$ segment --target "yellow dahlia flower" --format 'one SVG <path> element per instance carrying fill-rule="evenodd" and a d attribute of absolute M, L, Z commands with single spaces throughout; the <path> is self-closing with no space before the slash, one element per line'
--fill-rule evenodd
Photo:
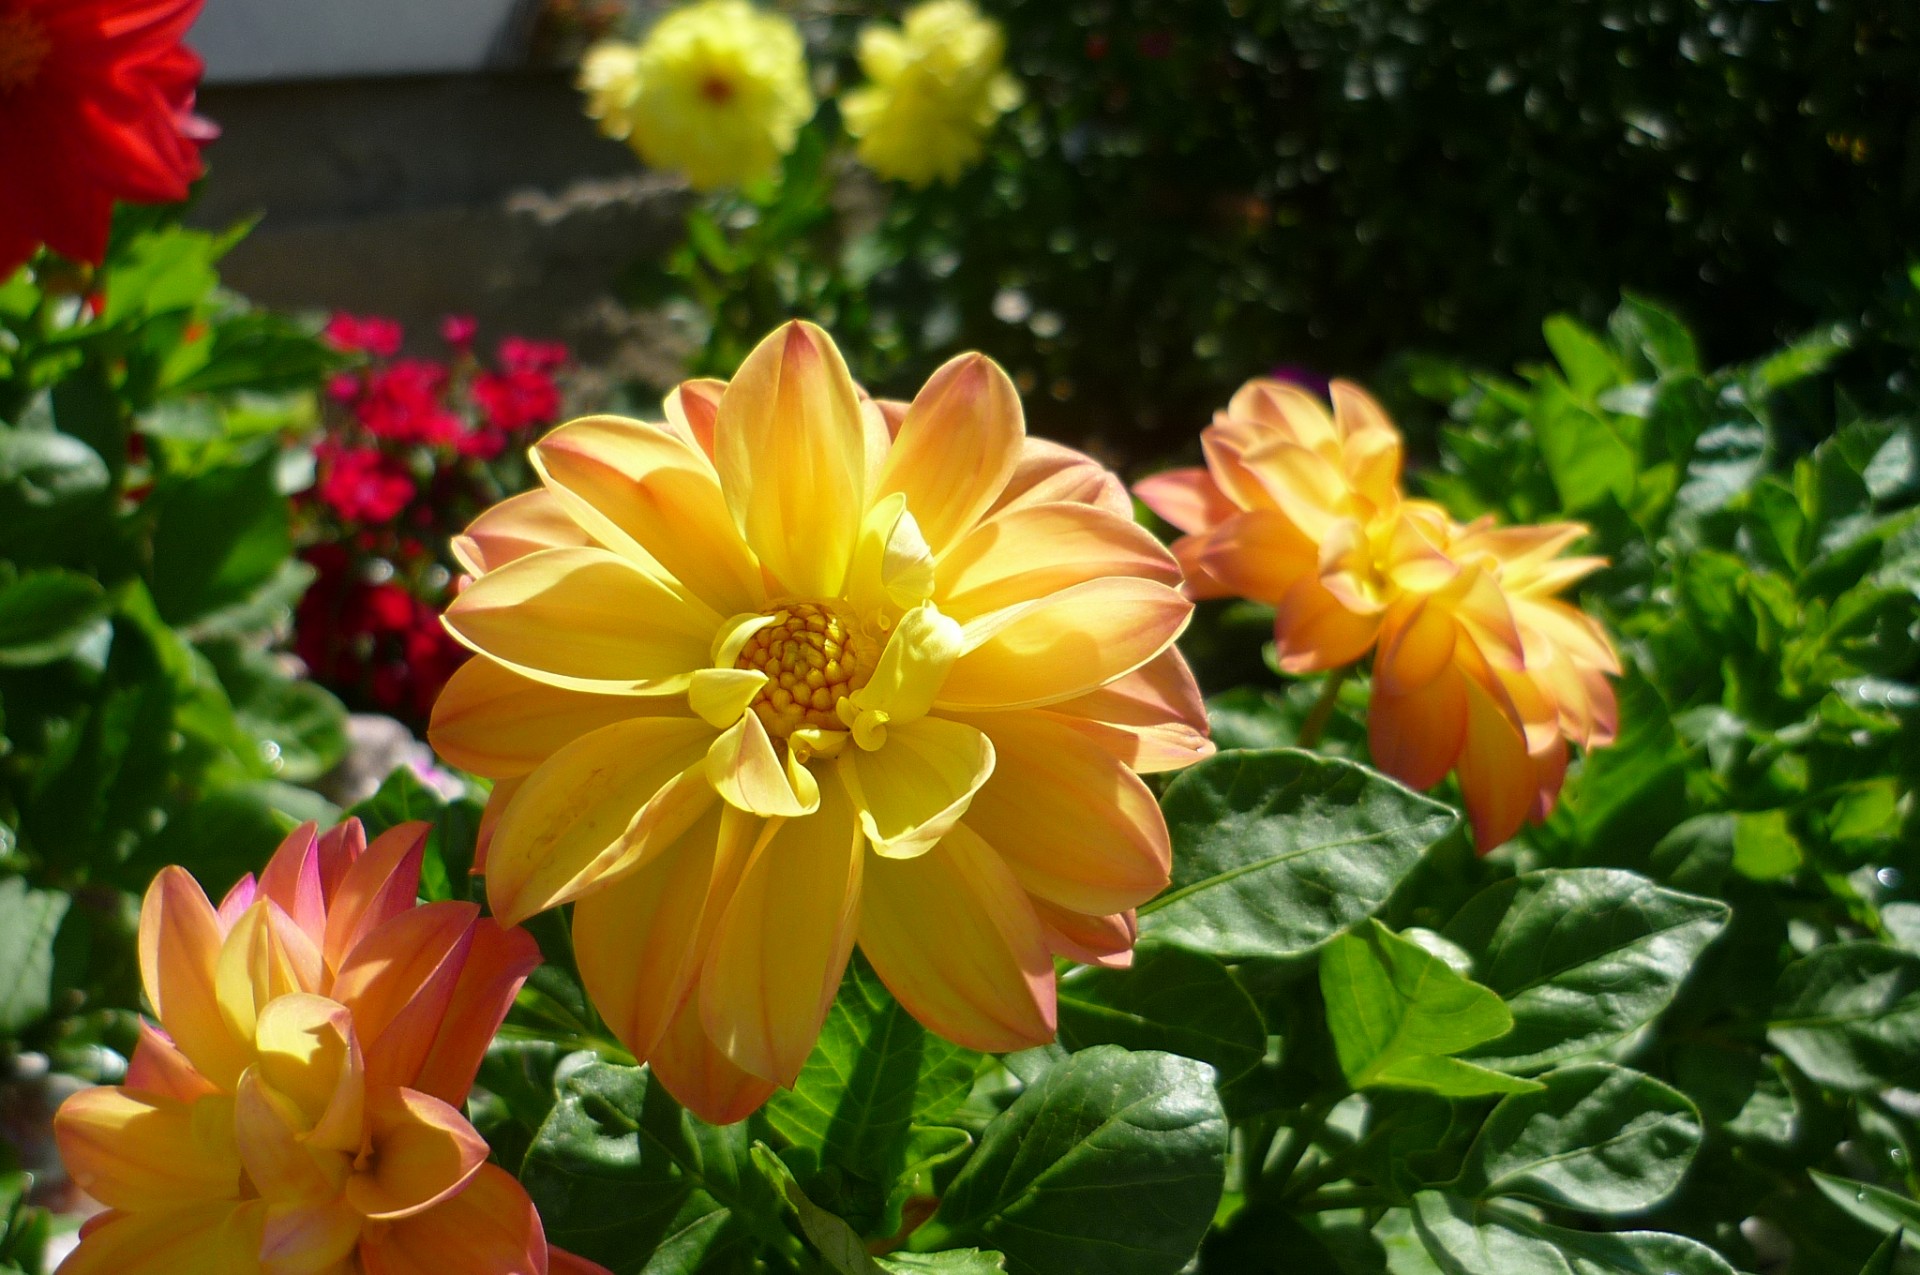
<path fill-rule="evenodd" d="M 841 113 L 862 161 L 880 175 L 923 187 L 938 179 L 951 184 L 981 156 L 984 139 L 1001 115 L 1017 106 L 1022 96 L 1017 81 L 1002 68 L 1006 37 L 998 23 L 981 15 L 971 0 L 928 0 L 908 12 L 901 27 L 871 24 L 862 33 L 857 56 L 870 82 L 842 97 Z"/>
<path fill-rule="evenodd" d="M 1489 850 L 1551 811 L 1565 776 L 1568 741 L 1599 748 L 1614 738 L 1617 710 L 1608 677 L 1621 669 L 1602 626 L 1555 596 L 1604 561 L 1558 556 L 1586 530 L 1576 524 L 1498 529 L 1489 518 L 1459 527 L 1435 504 L 1405 499 L 1400 487 L 1402 440 L 1382 408 L 1356 384 L 1334 380 L 1328 405 L 1291 383 L 1257 379 L 1244 386 L 1201 435 L 1208 466 L 1156 475 L 1136 487 L 1142 501 L 1186 534 L 1173 544 L 1193 596 L 1244 596 L 1274 605 L 1277 663 L 1290 674 L 1332 670 L 1374 653 L 1368 741 L 1375 765 L 1416 787 L 1432 787 L 1452 771 L 1458 777 L 1478 846 Z"/>
<path fill-rule="evenodd" d="M 699 0 L 664 17 L 638 46 L 610 40 L 592 48 L 583 61 L 580 86 L 588 98 L 587 111 L 610 137 L 626 141 L 649 166 L 683 173 L 694 188 L 703 191 L 767 176 L 794 146 L 799 129 L 815 112 L 801 36 L 788 18 L 758 10 L 746 0 Z"/>
<path fill-rule="evenodd" d="M 1054 957 L 1124 963 L 1134 938 L 1133 909 L 1167 884 L 1170 848 L 1158 806 L 1136 772 L 1178 768 L 1209 753 L 1199 692 L 1173 644 L 1191 614 L 1173 558 L 1131 521 L 1125 489 L 1088 457 L 1026 436 L 1015 387 L 991 360 L 966 354 L 942 366 L 910 405 L 867 401 L 825 332 L 793 322 L 761 342 L 730 383 L 687 382 L 668 399 L 665 425 L 598 416 L 558 427 L 531 450 L 544 486 L 485 512 L 455 546 L 475 578 L 446 612 L 448 630 L 479 655 L 453 677 L 434 710 L 430 739 L 446 759 L 497 781 L 484 834 L 488 897 L 504 921 L 576 900 L 572 938 L 585 985 L 610 1026 L 684 1104 L 715 1123 L 741 1119 L 796 1076 L 812 1047 L 856 942 L 899 1001 L 930 1028 L 969 1047 L 1000 1052 L 1045 1042 L 1055 1032 Z"/>

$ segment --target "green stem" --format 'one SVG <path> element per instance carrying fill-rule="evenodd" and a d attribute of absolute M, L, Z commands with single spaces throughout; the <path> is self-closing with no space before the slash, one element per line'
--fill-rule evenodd
<path fill-rule="evenodd" d="M 1317 1140 L 1335 1103 L 1330 1100 L 1312 1104 L 1303 1109 L 1299 1122 L 1289 1127 L 1286 1148 L 1271 1169 L 1263 1170 L 1260 1176 L 1264 1182 L 1282 1184 L 1288 1181 L 1301 1161 Z"/>
<path fill-rule="evenodd" d="M 1350 664 L 1334 670 L 1327 678 L 1301 729 L 1296 745 L 1303 749 L 1312 749 L 1319 743 L 1336 707 L 1340 690 L 1353 673 L 1355 666 Z"/>
<path fill-rule="evenodd" d="M 1377 1207 L 1391 1203 L 1386 1194 L 1377 1188 L 1324 1189 L 1304 1197 L 1298 1201 L 1295 1207 L 1303 1212 L 1314 1212 Z"/>

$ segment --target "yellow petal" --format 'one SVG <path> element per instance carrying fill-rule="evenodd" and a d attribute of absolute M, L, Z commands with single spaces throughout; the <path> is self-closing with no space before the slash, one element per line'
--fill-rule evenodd
<path fill-rule="evenodd" d="M 855 716 L 856 735 L 864 734 L 873 739 L 872 726 L 915 721 L 931 709 L 963 647 L 964 635 L 960 625 L 944 615 L 933 604 L 923 604 L 904 614 L 892 632 L 868 683 L 848 697 Z M 864 733 L 858 724 L 861 715 L 880 714 L 870 720 Z M 878 746 L 863 742 L 862 747 Z"/>
<path fill-rule="evenodd" d="M 706 775 L 714 790 L 727 802 L 748 813 L 768 817 L 790 817 L 808 814 L 817 808 L 820 798 L 817 782 L 805 767 L 794 762 L 790 752 L 784 761 L 758 715 L 749 711 L 711 743 L 706 759 Z"/>
<path fill-rule="evenodd" d="M 1078 730 L 1136 773 L 1152 773 L 1181 768 L 1212 754 L 1205 705 L 1196 681 L 1177 647 L 1171 647 L 1146 664 L 1115 681 L 1073 699 L 1051 705 L 1040 712 Z"/>
<path fill-rule="evenodd" d="M 1300 446 L 1320 451 L 1334 449 L 1339 438 L 1334 419 L 1316 397 L 1296 384 L 1269 378 L 1257 378 L 1246 383 L 1230 400 L 1227 413 L 1230 417 L 1257 425 L 1265 437 L 1280 438 Z"/>
<path fill-rule="evenodd" d="M 149 1000 L 176 1047 L 212 1085 L 229 1091 L 250 1059 L 244 1042 L 235 1035 L 220 1010 L 214 974 L 223 938 L 220 923 L 199 885 L 185 869 L 171 865 L 160 872 L 148 890 L 141 908 L 138 944 L 142 979 Z"/>
<path fill-rule="evenodd" d="M 1338 428 L 1344 439 L 1345 467 L 1356 489 L 1377 507 L 1385 507 L 1397 499 L 1401 465 L 1401 437 L 1382 407 L 1363 389 L 1352 382 L 1336 379 L 1330 384 L 1330 394 Z"/>
<path fill-rule="evenodd" d="M 1208 470 L 1227 499 L 1242 510 L 1272 509 L 1274 500 L 1263 483 L 1245 463 L 1245 453 L 1272 439 L 1273 433 L 1252 420 L 1235 418 L 1225 413 L 1216 413 L 1212 424 L 1201 431 L 1201 443 Z"/>
<path fill-rule="evenodd" d="M 345 1151 L 312 1146 L 305 1137 L 305 1119 L 293 1100 L 268 1085 L 258 1070 L 249 1070 L 242 1078 L 233 1101 L 234 1134 L 248 1181 L 264 1198 L 291 1203 L 316 1204 L 335 1199 L 352 1170 L 352 1155 Z M 356 1135 L 353 1150 L 357 1152 L 360 1140 Z"/>
<path fill-rule="evenodd" d="M 268 1206 L 259 1252 L 259 1275 L 353 1275 L 358 1265 L 351 1260 L 365 1222 L 354 1209 L 340 1202 L 331 1200 L 317 1203 L 291 1204 L 276 1201 Z"/>
<path fill-rule="evenodd" d="M 584 735 L 556 753 L 527 778 L 495 829 L 486 860 L 488 896 L 496 915 L 509 925 L 580 896 L 658 836 L 670 841 L 700 812 L 699 793 L 674 784 L 682 774 L 700 763 L 714 736 L 711 727 L 696 718 L 633 718 Z"/>
<path fill-rule="evenodd" d="M 972 1049 L 1001 1053 L 1045 1044 L 1055 1033 L 1054 965 L 1036 916 L 1021 886 L 999 857 L 965 827 L 958 827 L 925 853 L 910 859 L 877 859 L 867 866 L 861 901 L 859 946 L 890 991 L 915 1018 L 941 1036 Z"/>
<path fill-rule="evenodd" d="M 1458 671 L 1449 667 L 1440 676 L 1400 694 L 1375 688 L 1368 710 L 1369 750 L 1375 767 L 1413 787 L 1425 790 L 1436 785 L 1457 762 L 1466 737 L 1467 715 L 1466 681 Z"/>
<path fill-rule="evenodd" d="M 603 1019 L 638 1060 L 649 1058 L 692 988 L 704 956 L 704 944 L 724 908 L 766 822 L 723 803 L 714 803 L 680 838 L 649 855 L 636 869 L 581 898 L 574 909 L 573 951 L 584 986 Z"/>
<path fill-rule="evenodd" d="M 189 1102 L 215 1092 L 213 1084 L 199 1072 L 170 1039 L 152 1024 L 143 1021 L 137 1026 L 138 1038 L 134 1053 L 129 1061 L 124 1083 L 129 1088 Z"/>
<path fill-rule="evenodd" d="M 724 667 L 699 670 L 693 675 L 688 694 L 688 702 L 694 713 L 716 729 L 724 730 L 737 721 L 752 701 L 769 682 L 767 674 L 759 670 Z"/>
<path fill-rule="evenodd" d="M 908 609 L 928 600 L 935 588 L 934 556 L 909 509 L 904 493 L 895 492 L 877 501 L 865 517 L 847 583 L 847 599 L 857 613 L 873 615 L 890 608 Z"/>
<path fill-rule="evenodd" d="M 547 1275 L 547 1248 L 539 1217 L 524 1189 L 508 1172 L 496 1166 L 483 1163 L 465 1188 L 435 1207 L 392 1223 L 364 1237 L 359 1254 L 366 1275 L 530 1275 Z"/>
<path fill-rule="evenodd" d="M 674 1099 L 700 1119 L 716 1126 L 742 1121 L 762 1106 L 778 1086 L 741 1070 L 716 1047 L 704 1032 L 696 991 L 682 1006 L 662 1040 L 650 1055 L 650 1070 Z"/>
<path fill-rule="evenodd" d="M 755 851 L 716 931 L 702 971 L 698 995 L 705 1034 L 736 1066 L 763 1079 L 790 1086 L 810 1051 L 838 987 L 852 948 L 865 853 L 854 807 L 842 785 L 829 775 L 816 813 L 783 821 Z"/>
<path fill-rule="evenodd" d="M 1351 494 L 1347 479 L 1338 467 L 1317 451 L 1286 441 L 1268 441 L 1247 452 L 1242 460 L 1269 495 L 1271 503 L 1315 543 L 1323 539 L 1334 520 L 1347 516 L 1351 506 Z"/>
<path fill-rule="evenodd" d="M 77 1186 L 111 1208 L 142 1211 L 236 1197 L 240 1186 L 241 1162 L 234 1141 L 232 1099 L 214 1095 L 190 1103 L 115 1087 L 84 1088 L 67 1099 L 55 1114 L 54 1131 L 63 1164 Z"/>
<path fill-rule="evenodd" d="M 1206 575 L 1229 594 L 1277 605 L 1300 581 L 1314 577 L 1319 569 L 1319 550 L 1289 519 L 1274 510 L 1258 510 L 1226 519 L 1208 533 L 1197 549 L 1197 557 Z"/>
<path fill-rule="evenodd" d="M 433 708 L 428 740 L 443 759 L 458 768 L 498 779 L 527 774 L 567 743 L 598 728 L 639 715 L 676 715 L 680 708 L 671 698 L 604 695 L 563 689 L 523 676 L 482 656 L 463 662 L 443 688 Z"/>
<path fill-rule="evenodd" d="M 997 709 L 1038 706 L 1074 698 L 1136 669 L 1170 646 L 1191 617 L 1192 603 L 1167 585 L 1130 577 L 1093 580 L 971 621 L 965 627 L 967 651 L 955 662 L 935 703 L 958 709 Z"/>
<path fill-rule="evenodd" d="M 364 1066 L 354 1034 L 352 1015 L 343 1005 L 322 996 L 296 993 L 270 1002 L 260 1013 L 256 1033 L 256 1066 L 251 1070 L 294 1106 L 299 1116 L 299 1131 L 317 1146 L 358 1152 L 364 1107 Z"/>
<path fill-rule="evenodd" d="M 732 516 L 764 566 L 793 596 L 822 598 L 838 597 L 853 555 L 866 502 L 865 434 L 855 388 L 839 353 L 826 333 L 810 324 L 793 321 L 774 331 L 747 357 L 721 399 L 715 429 L 715 460 Z"/>
<path fill-rule="evenodd" d="M 1065 502 L 1094 505 L 1124 519 L 1132 518 L 1132 502 L 1123 483 L 1111 471 L 1083 453 L 1053 441 L 1028 435 L 1021 440 L 1020 455 L 1014 472 L 990 509 L 989 514 L 1028 505 Z"/>
<path fill-rule="evenodd" d="M 902 492 L 928 544 L 937 555 L 967 532 L 999 495 L 1018 464 L 1025 421 L 1017 391 L 1003 370 L 984 355 L 973 353 L 956 356 L 936 371 L 913 401 L 895 439 L 879 481 L 878 493 Z"/>
<path fill-rule="evenodd" d="M 1143 528 L 1088 505 L 1053 504 L 1008 511 L 981 522 L 939 562 L 937 598 L 944 612 L 964 621 L 1009 606 L 1034 600 L 1080 583 L 1104 577 L 1137 577 L 1177 588 L 1183 576 L 1175 559 Z"/>
<path fill-rule="evenodd" d="M 369 1219 L 394 1220 L 420 1214 L 456 1194 L 474 1178 L 488 1157 L 488 1145 L 457 1110 L 442 1101 L 409 1089 L 393 1087 L 368 1095 L 368 1153 L 363 1159 L 364 1167 L 347 1181 L 344 1194 L 347 1202 Z"/>
<path fill-rule="evenodd" d="M 678 594 L 615 553 L 595 548 L 542 550 L 480 577 L 452 602 L 445 615 L 446 628 L 466 646 L 536 680 L 568 689 L 609 694 L 660 694 L 684 689 L 693 671 L 706 666 L 710 643 L 720 617 L 704 606 Z"/>
<path fill-rule="evenodd" d="M 720 615 L 764 608 L 766 596 L 758 563 L 733 521 L 711 460 L 694 445 L 662 427 L 604 415 L 570 422 L 546 435 L 531 451 L 535 468 L 575 519 L 605 545 L 630 553 L 643 566 L 655 564 Z"/>
<path fill-rule="evenodd" d="M 1361 657 L 1374 642 L 1381 621 L 1378 613 L 1361 614 L 1349 609 L 1316 578 L 1302 578 L 1278 603 L 1275 622 L 1276 661 L 1283 671 L 1295 675 L 1325 671 L 1351 663 Z"/>
<path fill-rule="evenodd" d="M 543 549 L 590 546 L 594 541 L 547 490 L 537 489 L 511 497 L 487 509 L 470 524 L 464 533 L 452 538 L 453 555 L 468 572 L 477 576 Z"/>
<path fill-rule="evenodd" d="M 1119 761 L 1071 728 L 1036 712 L 977 714 L 966 719 L 989 734 L 997 754 L 994 774 L 975 795 L 963 822 L 998 852 L 1028 891 L 1036 896 L 1091 915 L 1113 914 L 1137 906 L 1162 890 L 1169 879 L 1171 856 L 1166 826 L 1150 789 Z"/>
<path fill-rule="evenodd" d="M 60 1275 L 254 1275 L 262 1273 L 259 1260 L 266 1209 L 264 1202 L 223 1200 L 154 1212 L 122 1214 L 88 1230 L 82 1244 L 59 1266 Z"/>
<path fill-rule="evenodd" d="M 1414 595 L 1389 608 L 1382 620 L 1374 666 L 1375 686 L 1380 692 L 1402 696 L 1428 685 L 1452 665 L 1459 629 L 1450 613 L 1427 597 Z"/>
<path fill-rule="evenodd" d="M 714 432 L 720 400 L 727 384 L 717 379 L 697 379 L 681 383 L 670 392 L 663 403 L 669 429 L 689 440 L 711 459 L 714 452 Z"/>
<path fill-rule="evenodd" d="M 216 967 L 216 986 L 222 1014 L 237 1040 L 253 1040 L 258 1013 L 273 999 L 295 993 L 320 991 L 324 979 L 321 949 L 273 902 L 263 899 L 247 909 L 223 943 Z"/>
<path fill-rule="evenodd" d="M 961 722 L 925 717 L 914 721 L 889 725 L 884 746 L 872 751 L 857 747 L 844 753 L 839 772 L 859 812 L 860 825 L 873 849 L 882 857 L 907 858 L 925 853 L 953 827 L 964 813 L 973 795 L 993 772 L 995 760 L 992 744 L 982 732 Z"/>

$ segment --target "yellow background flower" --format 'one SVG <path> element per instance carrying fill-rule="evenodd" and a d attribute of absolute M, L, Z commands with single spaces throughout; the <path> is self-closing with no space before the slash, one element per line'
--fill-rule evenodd
<path fill-rule="evenodd" d="M 639 45 L 607 41 L 591 49 L 582 63 L 580 86 L 588 96 L 587 111 L 610 137 L 626 141 L 649 166 L 683 173 L 694 188 L 703 191 L 771 175 L 815 110 L 801 37 L 789 19 L 757 9 L 746 0 L 700 0 L 663 17 Z"/>
<path fill-rule="evenodd" d="M 924 187 L 937 179 L 952 183 L 979 158 L 985 137 L 1001 115 L 1017 106 L 1022 96 L 1017 81 L 1003 69 L 1005 38 L 999 24 L 981 15 L 970 0 L 930 0 L 908 11 L 902 26 L 872 24 L 862 32 L 857 56 L 870 82 L 842 96 L 841 109 L 848 132 L 858 140 L 857 151 L 863 162 L 882 176 Z"/>
<path fill-rule="evenodd" d="M 1014 386 L 989 359 L 967 354 L 942 367 L 910 405 L 865 400 L 824 332 L 796 322 L 767 337 L 728 384 L 689 382 L 671 396 L 664 426 L 600 416 L 559 427 L 532 450 L 544 487 L 486 512 L 455 547 L 477 578 L 447 611 L 447 628 L 479 654 L 451 680 L 434 711 L 431 741 L 452 763 L 495 778 L 483 860 L 491 904 L 507 920 L 575 900 L 574 943 L 586 988 L 621 1039 L 688 1107 L 716 1123 L 742 1118 L 801 1070 L 856 942 L 897 998 L 928 1027 L 973 1048 L 1001 1051 L 1042 1043 L 1054 1035 L 1054 957 L 1124 962 L 1134 938 L 1132 911 L 1168 881 L 1167 828 L 1138 772 L 1180 767 L 1208 753 L 1199 692 L 1172 642 L 1190 618 L 1174 560 L 1136 524 L 1119 482 L 1083 455 L 1027 438 Z"/>

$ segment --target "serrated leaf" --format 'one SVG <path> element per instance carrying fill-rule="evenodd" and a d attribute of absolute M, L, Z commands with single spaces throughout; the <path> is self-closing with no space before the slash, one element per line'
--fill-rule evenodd
<path fill-rule="evenodd" d="M 1768 1032 L 1768 1041 L 1817 1083 L 1852 1092 L 1872 1092 L 1920 1079 L 1920 956 L 1874 942 L 1849 942 L 1818 948 L 1782 971 Z"/>
<path fill-rule="evenodd" d="M 1511 1028 L 1513 1019 L 1496 994 L 1455 972 L 1445 961 L 1371 920 L 1354 933 L 1341 936 L 1323 950 L 1320 959 L 1320 982 L 1329 1026 L 1343 1072 L 1355 1088 L 1409 1088 L 1453 1096 L 1512 1092 L 1533 1087 L 1529 1082 L 1459 1061 L 1451 1056 L 1502 1035 Z"/>
<path fill-rule="evenodd" d="M 1110 1043 L 1130 1049 L 1157 1049 L 1201 1060 L 1214 1067 L 1224 1085 L 1256 1067 L 1266 1054 L 1267 1030 L 1257 1005 L 1225 966 L 1205 955 L 1175 948 L 1151 947 L 1136 952 L 1132 967 L 1122 970 L 1081 967 L 1061 978 L 1058 996 L 1060 1041 L 1073 1050 Z"/>
<path fill-rule="evenodd" d="M 54 971 L 54 942 L 71 900 L 65 893 L 30 889 L 23 878 L 0 879 L 0 1037 L 13 1037 L 45 1016 L 50 1006 Z"/>
<path fill-rule="evenodd" d="M 1113 1046 L 1097 1046 L 1054 1063 L 987 1127 L 978 1149 L 946 1191 L 936 1216 L 914 1236 L 916 1249 L 976 1246 L 1001 1251 L 1011 1275 L 1171 1275 L 1188 1263 L 1211 1221 L 1222 1190 L 1228 1128 L 1209 1068 L 1195 1061 L 1157 1052 L 1131 1053 Z"/>
<path fill-rule="evenodd" d="M 1300 955 L 1317 947 L 1381 906 L 1427 849 L 1459 827 L 1459 814 L 1363 767 L 1294 750 L 1222 753 L 1179 774 L 1162 800 L 1175 851 L 1171 889 L 1140 909 L 1141 941 L 1182 947 L 1226 960 Z"/>
<path fill-rule="evenodd" d="M 1477 1198 L 1517 1196 L 1600 1214 L 1636 1212 L 1652 1207 L 1679 1186 L 1703 1139 L 1700 1113 L 1684 1094 L 1645 1074 L 1602 1062 L 1558 1068 L 1539 1077 L 1544 1089 L 1503 1099 L 1488 1118 L 1468 1155 L 1458 1189 Z"/>
<path fill-rule="evenodd" d="M 1724 903 L 1659 887 L 1635 873 L 1610 868 L 1536 871 L 1490 886 L 1468 902 L 1443 931 L 1474 956 L 1476 978 L 1503 998 L 1514 1015 L 1514 1028 L 1508 1035 L 1469 1051 L 1468 1058 L 1502 1070 L 1533 1070 L 1592 1051 L 1647 1024 L 1666 1007 L 1705 946 L 1722 930 L 1730 911 Z"/>

